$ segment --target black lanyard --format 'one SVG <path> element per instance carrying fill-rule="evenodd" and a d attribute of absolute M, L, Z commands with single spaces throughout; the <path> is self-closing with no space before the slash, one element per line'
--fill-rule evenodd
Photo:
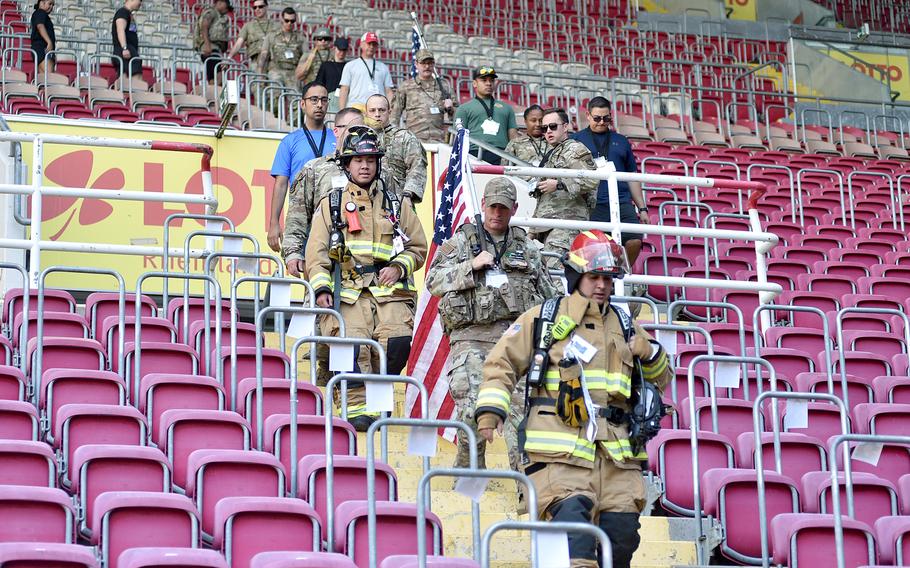
<path fill-rule="evenodd" d="M 594 157 L 602 157 L 608 159 L 609 148 L 610 146 L 611 131 L 609 129 L 606 134 L 606 140 L 604 145 L 598 146 L 595 136 L 592 131 L 592 140 L 594 144 L 595 148 L 599 155 Z"/>
<path fill-rule="evenodd" d="M 327 138 L 327 128 L 324 124 L 322 131 L 322 138 L 318 147 L 317 147 L 314 139 L 305 125 L 303 130 L 309 144 L 316 158 L 322 157 L 326 142 Z"/>
<path fill-rule="evenodd" d="M 375 81 L 376 60 L 374 58 L 372 61 L 373 65 L 372 66 L 372 71 L 370 68 L 362 57 L 359 57 L 365 68 L 366 68 L 371 81 Z"/>
<path fill-rule="evenodd" d="M 499 267 L 501 258 L 505 253 L 508 247 L 508 234 L 509 236 L 508 228 L 503 237 L 502 246 L 501 250 L 497 248 L 496 243 L 488 231 L 484 227 L 483 232 L 486 239 L 494 249 L 494 266 Z"/>
<path fill-rule="evenodd" d="M 529 137 L 531 144 L 534 149 L 537 156 L 539 157 L 543 156 L 542 148 L 546 147 L 547 143 L 542 136 L 541 140 L 544 144 L 540 144 L 539 141 L 533 138 Z"/>
<path fill-rule="evenodd" d="M 488 108 L 486 104 L 480 97 L 474 97 L 482 106 L 486 112 L 489 119 L 493 119 L 494 111 L 495 99 L 491 99 L 491 103 Z"/>
<path fill-rule="evenodd" d="M 438 85 L 436 81 L 434 81 L 434 87 L 432 91 L 426 91 L 421 84 L 420 80 L 416 79 L 415 78 L 415 82 L 418 87 L 432 102 L 436 103 L 439 101 L 435 98 L 436 90 L 437 92 Z M 440 100 L 442 95 L 441 88 L 440 90 Z"/>

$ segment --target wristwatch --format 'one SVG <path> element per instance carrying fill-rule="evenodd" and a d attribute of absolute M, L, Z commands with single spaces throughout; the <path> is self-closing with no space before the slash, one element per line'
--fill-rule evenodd
<path fill-rule="evenodd" d="M 639 213 L 643 212 L 647 212 L 649 210 L 647 206 L 642 206 L 637 209 Z"/>

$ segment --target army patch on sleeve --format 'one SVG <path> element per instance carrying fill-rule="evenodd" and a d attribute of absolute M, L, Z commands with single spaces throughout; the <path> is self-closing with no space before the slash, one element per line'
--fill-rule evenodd
<path fill-rule="evenodd" d="M 504 336 L 513 336 L 518 333 L 521 329 L 521 327 L 522 327 L 520 323 L 514 323 L 513 325 L 508 328 L 504 334 Z"/>

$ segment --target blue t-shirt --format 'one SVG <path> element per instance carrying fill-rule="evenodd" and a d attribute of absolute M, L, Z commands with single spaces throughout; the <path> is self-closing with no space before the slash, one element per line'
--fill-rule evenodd
<path fill-rule="evenodd" d="M 335 151 L 336 139 L 333 131 L 329 127 L 324 130 L 312 130 L 300 129 L 289 134 L 282 139 L 276 152 L 271 170 L 271 176 L 286 176 L 291 182 L 307 162 L 315 158 L 328 155 Z"/>
<path fill-rule="evenodd" d="M 618 172 L 637 173 L 637 166 L 631 145 L 626 137 L 614 131 L 601 134 L 593 133 L 588 127 L 573 135 L 574 139 L 585 145 L 590 151 L 595 159 L 602 157 L 613 163 Z M 607 204 L 609 201 L 608 182 L 604 180 L 598 185 L 597 203 Z M 618 185 L 618 194 L 620 203 L 632 200 L 628 182 L 620 181 Z M 602 154 L 605 150 L 607 155 Z"/>

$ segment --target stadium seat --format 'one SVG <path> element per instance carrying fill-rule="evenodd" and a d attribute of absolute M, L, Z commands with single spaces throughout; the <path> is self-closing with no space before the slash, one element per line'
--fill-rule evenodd
<path fill-rule="evenodd" d="M 656 437 L 648 442 L 649 467 L 663 482 L 664 492 L 660 500 L 661 506 L 674 514 L 690 516 L 694 514 L 692 466 L 691 433 L 687 430 L 661 430 Z M 713 468 L 733 468 L 735 464 L 733 443 L 725 436 L 702 430 L 698 432 L 698 458 L 700 475 Z"/>
<path fill-rule="evenodd" d="M 133 548 L 148 547 L 180 547 L 197 548 L 199 541 L 199 523 L 196 510 L 191 500 L 184 496 L 171 493 L 164 493 L 133 491 L 111 491 L 100 494 L 95 501 L 92 526 L 99 528 L 92 533 L 91 543 L 99 547 L 103 563 L 109 568 L 118 568 L 118 561 L 123 551 Z"/>
<path fill-rule="evenodd" d="M 344 554 L 324 552 L 263 552 L 254 556 L 250 564 L 250 568 L 357 568 L 356 564 Z"/>
<path fill-rule="evenodd" d="M 266 419 L 273 414 L 290 414 L 290 380 L 282 378 L 263 378 L 263 415 Z M 242 413 L 250 423 L 255 437 L 257 420 L 256 378 L 244 378 L 238 384 L 237 396 L 238 406 L 237 411 Z M 297 381 L 298 415 L 307 415 L 314 416 L 322 413 L 322 391 L 317 387 L 307 382 Z"/>
<path fill-rule="evenodd" d="M 377 563 L 381 563 L 386 557 L 401 554 L 416 554 L 416 505 L 408 503 L 390 502 L 376 502 L 376 520 L 377 534 L 383 534 L 382 539 L 377 539 L 375 551 Z M 359 566 L 369 565 L 369 551 L 367 529 L 368 507 L 366 501 L 348 501 L 336 507 L 334 534 L 335 538 L 334 547 L 335 551 L 342 551 Z M 440 520 L 434 513 L 426 511 L 426 533 L 427 543 L 426 550 L 436 554 L 442 554 L 443 528 Z"/>
<path fill-rule="evenodd" d="M 279 497 L 224 497 L 215 506 L 213 546 L 221 550 L 232 568 L 247 568 L 256 554 L 267 551 L 320 551 L 320 520 L 310 505 L 298 499 Z"/>
<path fill-rule="evenodd" d="M 878 519 L 873 523 L 878 546 L 879 560 L 883 565 L 904 566 L 906 560 L 910 558 L 910 516 L 886 516 Z"/>
<path fill-rule="evenodd" d="M 59 368 L 70 369 L 103 370 L 106 365 L 106 357 L 103 347 L 98 341 L 90 339 L 47 337 L 43 339 L 43 358 L 41 367 L 42 371 Z M 31 373 L 36 364 L 37 352 L 37 338 L 29 338 L 27 346 L 27 372 Z"/>
<path fill-rule="evenodd" d="M 184 338 L 184 297 L 175 297 L 170 300 L 167 307 L 167 318 L 177 326 L 178 332 L 178 340 L 182 342 L 186 342 Z M 189 324 L 194 321 L 200 320 L 204 320 L 205 299 L 198 297 L 190 297 L 188 303 L 189 308 L 187 314 L 187 336 L 189 331 Z M 221 322 L 230 322 L 230 302 L 226 300 L 221 300 Z M 210 306 L 209 315 L 210 321 L 215 322 L 215 308 L 217 304 L 212 300 L 209 301 Z"/>
<path fill-rule="evenodd" d="M 100 565 L 93 548 L 74 544 L 17 542 L 13 543 L 0 543 L 0 562 L 4 567 L 15 568 L 55 568 L 59 567 L 74 568 L 99 568 Z"/>
<path fill-rule="evenodd" d="M 209 354 L 204 347 L 206 323 L 202 319 L 191 322 L 190 327 L 188 344 L 194 348 L 201 357 L 201 364 L 203 369 L 208 368 Z M 256 347 L 256 341 L 255 324 L 237 321 L 235 325 L 236 331 L 236 346 L 241 347 Z M 229 320 L 222 323 L 221 342 L 223 347 L 231 345 L 231 325 Z M 214 322 L 209 322 L 208 326 L 210 334 L 210 346 L 214 347 L 214 333 L 215 329 Z"/>
<path fill-rule="evenodd" d="M 907 434 L 910 423 L 910 404 L 880 403 L 869 403 L 856 406 L 853 411 L 855 429 L 858 433 L 883 435 L 902 436 Z"/>
<path fill-rule="evenodd" d="M 76 312 L 76 302 L 71 293 L 64 290 L 45 288 L 44 293 L 44 312 Z M 24 297 L 24 291 L 20 288 L 11 288 L 4 294 L 4 303 L 2 315 L 2 323 L 7 324 L 12 322 L 16 313 L 22 313 L 22 301 Z M 29 289 L 29 310 L 37 310 L 38 293 L 36 289 Z"/>
<path fill-rule="evenodd" d="M 890 357 L 887 357 L 878 353 L 863 351 L 844 351 L 843 355 L 845 362 L 845 368 L 847 373 L 865 377 L 873 377 L 892 374 L 893 364 Z M 840 372 L 840 350 L 835 350 L 832 354 L 833 371 L 836 374 Z"/>
<path fill-rule="evenodd" d="M 781 348 L 771 347 L 764 347 L 759 350 L 757 355 L 755 348 L 747 348 L 747 356 L 752 357 L 759 357 L 771 363 L 777 376 L 785 380 L 790 380 L 795 381 L 796 376 L 803 372 L 814 372 L 816 368 L 813 355 L 805 351 L 798 349 Z"/>
<path fill-rule="evenodd" d="M 847 374 L 847 391 L 849 402 L 849 410 L 859 404 L 874 402 L 873 387 L 872 382 L 866 378 L 855 375 Z M 828 394 L 828 376 L 824 373 L 800 373 L 797 377 L 797 388 L 801 392 Z M 842 398 L 843 387 L 840 374 L 834 374 L 832 378 L 834 387 L 833 394 Z"/>
<path fill-rule="evenodd" d="M 366 493 L 367 466 L 366 458 L 357 456 L 335 455 L 333 460 L 334 504 L 336 508 L 342 503 L 351 500 L 364 500 L 368 497 Z M 298 470 L 298 497 L 308 502 L 318 514 L 324 525 L 328 520 L 326 505 L 327 494 L 326 455 L 309 455 L 300 459 Z M 397 501 L 397 477 L 393 468 L 377 459 L 374 463 L 376 473 L 375 498 L 381 501 Z"/>
<path fill-rule="evenodd" d="M 231 348 L 223 346 L 220 356 L 216 356 L 213 349 L 212 354 L 213 360 L 222 367 L 223 383 L 227 397 L 232 400 L 232 393 L 241 380 L 251 377 L 256 378 L 256 347 L 236 347 L 236 375 L 232 374 L 231 357 Z M 288 355 L 278 349 L 270 348 L 262 348 L 262 371 L 263 377 L 288 379 L 290 371 L 290 361 Z"/>
<path fill-rule="evenodd" d="M 753 432 L 752 403 L 741 399 L 717 398 L 717 410 L 718 432 L 731 440 L 735 439 L 741 432 Z M 695 402 L 696 414 L 698 418 L 698 430 L 713 431 L 711 403 L 709 398 L 696 397 Z M 687 429 L 691 423 L 688 398 L 683 398 L 678 405 L 681 419 L 680 426 Z M 761 420 L 762 430 L 766 429 Z"/>
<path fill-rule="evenodd" d="M 21 401 L 0 400 L 0 440 L 27 440 L 38 441 L 39 423 L 37 411 L 32 404 Z"/>
<path fill-rule="evenodd" d="M 228 568 L 225 558 L 216 551 L 190 548 L 162 547 L 143 547 L 124 550 L 120 555 L 118 561 L 119 568 L 159 568 L 169 566 L 173 566 L 181 568 Z"/>
<path fill-rule="evenodd" d="M 0 525 L 0 542 L 19 542 L 64 543 L 73 543 L 74 517 L 71 498 L 64 492 L 56 488 L 9 485 L 0 485 L 0 517 L 3 521 Z"/>
<path fill-rule="evenodd" d="M 893 483 L 870 473 L 852 473 L 852 478 L 855 519 L 871 525 L 880 517 L 898 514 L 897 490 Z M 806 513 L 832 513 L 831 473 L 823 471 L 805 473 L 801 480 L 802 489 L 801 494 L 802 511 Z M 842 515 L 846 515 L 847 505 L 844 473 L 840 472 L 838 476 L 839 482 L 839 496 Z"/>
<path fill-rule="evenodd" d="M 188 461 L 193 452 L 202 449 L 220 449 L 245 450 L 250 447 L 250 426 L 241 416 L 229 411 L 200 410 L 192 409 L 172 409 L 163 412 L 159 417 L 158 445 L 163 448 L 173 468 L 173 483 L 176 489 L 184 489 L 193 480 L 189 479 Z"/>
<path fill-rule="evenodd" d="M 85 298 L 85 313 L 93 332 L 93 336 L 98 340 L 102 325 L 108 317 L 117 317 L 119 310 L 119 292 L 93 292 Z M 153 317 L 157 315 L 157 305 L 150 296 L 142 295 L 140 313 L 144 316 Z M 134 293 L 125 293 L 125 316 L 135 317 L 135 301 L 136 297 Z"/>
<path fill-rule="evenodd" d="M 94 505 L 98 496 L 109 491 L 127 491 L 170 492 L 170 465 L 162 452 L 150 447 L 119 445 L 89 444 L 75 450 L 71 466 L 73 473 L 72 492 L 77 496 L 82 505 L 78 529 L 81 535 L 89 538 L 98 527 L 91 524 L 94 519 Z"/>
<path fill-rule="evenodd" d="M 123 372 L 131 399 L 135 405 L 139 393 L 132 392 L 139 386 L 142 377 L 150 373 L 165 373 L 190 375 L 199 373 L 198 356 L 191 347 L 177 343 L 162 343 L 142 340 L 141 349 L 141 367 L 138 378 L 134 377 L 135 367 L 134 358 L 137 350 L 134 341 L 127 342 L 124 346 L 124 367 Z"/>
<path fill-rule="evenodd" d="M 910 470 L 910 447 L 897 445 L 885 444 L 882 448 L 877 464 L 871 464 L 861 460 L 851 457 L 851 469 L 853 473 L 872 473 L 900 487 L 900 478 Z M 839 471 L 843 471 L 843 447 L 839 447 L 834 457 L 836 459 Z M 857 444 L 851 441 L 850 446 L 851 455 Z M 833 436 L 827 443 L 829 448 L 833 440 Z"/>
<path fill-rule="evenodd" d="M 204 376 L 163 373 L 150 373 L 141 378 L 138 406 L 139 410 L 144 413 L 149 423 L 152 442 L 160 446 L 163 442 L 158 436 L 161 415 L 169 410 L 176 409 L 207 410 L 219 411 L 224 409 L 224 393 L 220 384 L 213 378 Z"/>
<path fill-rule="evenodd" d="M 875 394 L 875 398 L 874 402 L 885 403 L 910 404 L 910 376 L 880 376 L 874 378 L 872 382 Z"/>
<path fill-rule="evenodd" d="M 174 324 L 163 318 L 147 316 L 142 316 L 141 327 L 141 337 L 143 342 L 162 343 L 174 343 L 176 339 L 176 328 Z M 98 338 L 106 348 L 113 368 L 119 368 L 119 316 L 108 316 L 101 324 L 101 334 Z M 126 316 L 124 323 L 124 343 L 134 343 L 135 337 L 135 316 Z"/>
<path fill-rule="evenodd" d="M 121 377 L 115 373 L 107 371 L 64 369 L 50 369 L 42 373 L 41 384 L 39 392 L 39 407 L 45 414 L 45 429 L 50 435 L 49 440 L 53 442 L 56 423 L 56 416 L 62 406 L 69 404 L 88 404 L 121 405 L 125 404 L 125 386 Z"/>
<path fill-rule="evenodd" d="M 805 473 L 823 471 L 827 468 L 827 451 L 820 439 L 803 434 L 782 431 L 779 435 L 781 454 L 780 452 L 781 473 L 793 480 L 800 480 Z M 740 468 L 755 469 L 754 456 L 755 446 L 754 433 L 745 431 L 736 438 L 736 466 Z M 775 456 L 774 437 L 772 433 L 762 433 L 761 438 L 763 466 L 770 470 L 775 470 Z"/>
<path fill-rule="evenodd" d="M 44 316 L 42 333 L 45 338 L 56 337 L 89 338 L 90 332 L 88 325 L 83 317 L 79 314 L 64 312 L 47 312 Z M 19 313 L 14 316 L 11 338 L 14 347 L 18 348 L 20 328 L 23 324 L 23 314 Z M 37 312 L 29 311 L 28 337 L 37 338 Z"/>
<path fill-rule="evenodd" d="M 810 566 L 830 566 L 836 564 L 834 538 L 834 517 L 829 514 L 805 514 L 789 513 L 775 516 L 771 521 L 771 538 L 773 562 L 795 568 Z M 871 527 L 865 523 L 843 516 L 845 566 L 862 566 L 876 563 L 875 537 Z"/>
<path fill-rule="evenodd" d="M 0 365 L 0 400 L 8 400 L 19 401 L 24 400 L 26 389 L 26 379 L 24 374 L 16 367 L 5 365 Z"/>
<path fill-rule="evenodd" d="M 56 462 L 55 457 L 49 446 L 43 442 L 16 440 L 0 440 L 0 485 L 17 485 L 54 488 L 56 484 Z"/>

